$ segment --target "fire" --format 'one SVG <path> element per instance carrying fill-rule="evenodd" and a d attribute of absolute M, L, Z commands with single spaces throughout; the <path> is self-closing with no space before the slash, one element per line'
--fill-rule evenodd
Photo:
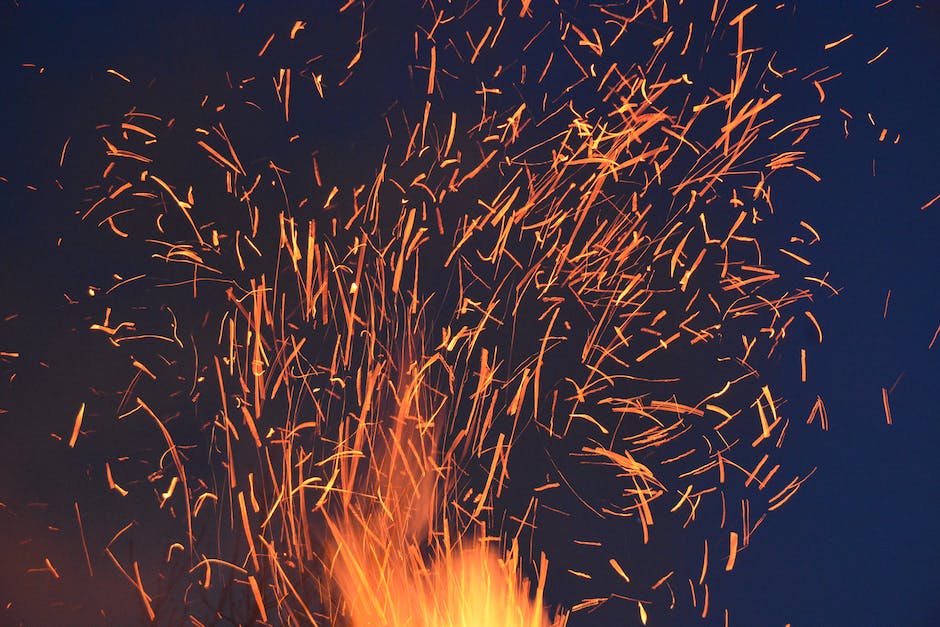
<path fill-rule="evenodd" d="M 64 441 L 75 450 L 113 430 L 94 472 L 121 523 L 105 541 L 86 541 L 88 506 L 83 504 L 82 546 L 90 575 L 101 560 L 137 598 L 146 619 L 277 624 L 560 627 L 580 612 L 624 602 L 643 624 L 685 602 L 709 618 L 709 574 L 732 569 L 767 514 L 790 500 L 813 471 L 789 472 L 777 459 L 788 429 L 800 419 L 762 373 L 771 359 L 792 357 L 784 338 L 802 326 L 823 337 L 810 307 L 814 293 L 832 290 L 827 275 L 811 267 L 817 230 L 773 206 L 771 189 L 785 174 L 818 181 L 797 145 L 820 117 L 778 115 L 787 75 L 744 34 L 754 7 L 726 16 L 727 2 L 702 15 L 680 2 L 589 5 L 576 20 L 550 3 L 500 2 L 488 9 L 430 2 L 413 36 L 415 99 L 396 101 L 382 115 L 380 159 L 343 161 L 292 126 L 323 101 L 359 102 L 355 76 L 370 62 L 366 1 L 348 0 L 333 18 L 356 31 L 346 58 L 329 66 L 319 57 L 273 71 L 256 93 L 255 77 L 227 77 L 231 93 L 204 98 L 189 118 L 134 108 L 101 130 L 99 177 L 80 216 L 94 240 L 121 242 L 126 267 L 110 269 L 112 285 L 87 288 L 88 330 L 124 361 L 127 380 L 111 397 L 80 400 Z M 703 552 L 678 564 L 649 557 L 661 527 L 700 537 Z M 259 62 L 302 41 L 315 22 L 300 21 L 259 41 Z M 133 542 L 139 521 L 158 519 L 170 528 L 154 555 L 138 553 Z M 252 129 L 275 122 L 292 132 L 288 141 L 252 142 Z M 571 598 L 549 599 L 550 582 L 571 587 Z M 808 382 L 805 346 L 793 370 Z M 716 65 L 697 73 L 691 50 Z M 584 562 L 567 561 L 559 545 L 576 549 Z M 821 396 L 808 417 L 827 419 Z M 132 88 L 135 79 L 110 68 L 109 73 Z M 628 64 L 638 47 L 649 59 Z M 324 134 L 337 120 L 321 119 Z"/>
<path fill-rule="evenodd" d="M 422 563 L 381 563 L 371 573 L 377 577 L 369 581 L 382 581 L 388 577 L 394 577 L 386 593 L 361 587 L 368 582 L 340 575 L 340 584 L 349 605 L 352 625 L 402 625 L 472 627 L 536 627 L 565 624 L 564 616 L 550 621 L 542 605 L 543 598 L 541 589 L 531 598 L 528 584 L 519 578 L 517 556 L 513 550 L 502 558 L 496 553 L 481 546 L 446 552 L 428 571 Z M 404 577 L 395 575 L 408 572 Z"/>
<path fill-rule="evenodd" d="M 389 399 L 376 405 L 397 408 L 389 417 L 381 417 L 372 425 L 360 421 L 350 439 L 372 451 L 372 461 L 364 467 L 354 463 L 343 467 L 335 488 L 345 494 L 339 513 L 325 517 L 333 540 L 326 554 L 347 617 L 352 626 L 381 625 L 516 627 L 564 626 L 564 613 L 551 622 L 542 604 L 547 562 L 543 554 L 534 599 L 530 594 L 530 583 L 520 575 L 519 548 L 515 541 L 505 554 L 489 545 L 500 538 L 476 537 L 453 528 L 440 499 L 449 481 L 453 460 L 439 452 L 435 414 L 440 420 L 442 407 L 432 412 L 420 409 L 428 397 L 426 376 L 433 364 L 433 360 L 398 364 L 398 385 L 382 386 L 391 367 L 381 363 L 370 375 L 371 389 L 389 388 Z M 366 476 L 360 481 L 356 474 L 361 471 Z M 343 451 L 354 456 L 358 450 Z"/>

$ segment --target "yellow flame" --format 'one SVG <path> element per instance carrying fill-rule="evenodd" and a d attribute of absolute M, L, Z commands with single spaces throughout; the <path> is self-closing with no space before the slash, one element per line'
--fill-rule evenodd
<path fill-rule="evenodd" d="M 450 460 L 438 460 L 437 431 L 432 417 L 424 410 L 428 389 L 424 376 L 434 357 L 419 366 L 415 363 L 403 369 L 390 402 L 398 408 L 392 416 L 371 423 L 360 420 L 353 441 L 369 442 L 372 454 L 365 482 L 356 477 L 356 470 L 347 471 L 340 480 L 350 495 L 338 515 L 326 517 L 333 543 L 331 573 L 342 600 L 346 620 L 355 627 L 386 625 L 425 627 L 544 627 L 565 625 L 566 616 L 561 615 L 552 621 L 542 602 L 548 560 L 543 555 L 533 596 L 531 583 L 521 574 L 518 546 L 516 542 L 503 554 L 489 546 L 493 538 L 458 537 L 446 518 L 446 507 L 442 507 Z M 372 374 L 389 384 L 384 366 L 379 366 Z"/>
<path fill-rule="evenodd" d="M 520 576 L 515 547 L 502 559 L 493 551 L 480 543 L 444 552 L 428 567 L 421 556 L 413 551 L 410 560 L 401 555 L 390 555 L 362 544 L 341 546 L 336 578 L 348 607 L 348 618 L 354 627 L 373 625 L 406 625 L 420 627 L 544 627 L 565 625 L 565 616 L 560 616 L 552 620 L 541 604 L 544 579 L 540 577 L 534 599 L 530 595 L 530 583 Z"/>

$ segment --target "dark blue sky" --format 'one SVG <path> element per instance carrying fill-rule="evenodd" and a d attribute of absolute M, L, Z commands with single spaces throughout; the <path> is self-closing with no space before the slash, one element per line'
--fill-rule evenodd
<path fill-rule="evenodd" d="M 819 468 L 793 501 L 769 517 L 721 590 L 734 626 L 929 625 L 940 621 L 937 454 L 940 443 L 940 411 L 933 396 L 940 384 L 940 340 L 927 349 L 940 323 L 939 202 L 921 211 L 921 207 L 940 193 L 937 156 L 940 140 L 940 4 L 899 0 L 877 10 L 874 0 L 804 0 L 786 2 L 788 10 L 755 26 L 754 39 L 776 49 L 793 65 L 819 67 L 822 44 L 850 31 L 856 36 L 832 52 L 831 64 L 846 74 L 827 86 L 826 121 L 804 144 L 808 165 L 823 179 L 819 185 L 775 186 L 774 203 L 805 215 L 822 236 L 814 261 L 841 291 L 839 297 L 818 299 L 813 308 L 824 327 L 825 341 L 810 354 L 810 377 L 826 401 L 830 431 L 795 424 L 787 458 L 794 468 Z M 57 500 L 71 508 L 70 481 L 60 479 L 47 433 L 64 428 L 56 422 L 71 412 L 84 382 L 58 379 L 38 362 L 67 365 L 83 350 L 80 339 L 58 343 L 50 329 L 75 327 L 61 303 L 65 287 L 89 283 L 103 252 L 62 258 L 55 239 L 71 235 L 74 208 L 53 191 L 63 139 L 95 137 L 93 124 L 140 101 L 142 91 L 129 94 L 104 69 L 114 66 L 136 77 L 155 77 L 162 87 L 185 94 L 224 88 L 223 70 L 255 64 L 259 34 L 273 30 L 264 20 L 292 14 L 288 2 L 245 19 L 221 2 L 184 5 L 105 2 L 0 2 L 0 130 L 0 276 L 0 316 L 20 313 L 0 335 L 6 341 L 36 349 L 20 368 L 15 390 L 0 389 L 0 448 L 0 501 L 19 508 L 32 501 Z M 342 123 L 320 129 L 328 141 L 340 144 L 349 137 L 346 159 L 368 149 L 378 103 L 363 99 L 361 111 L 345 110 Z M 31 566 L 7 559 L 0 569 L 0 590 Z M 399 96 L 394 72 L 375 71 L 376 92 Z M 20 522 L 0 519 L 3 541 L 19 543 L 25 530 Z M 849 138 L 843 138 L 838 105 L 852 113 Z M 881 389 L 888 388 L 894 425 L 886 426 Z M 902 138 L 898 144 L 877 141 L 881 128 Z M 574 624 L 621 624 L 614 615 Z M 375 34 L 394 44 L 395 23 Z M 887 45 L 890 51 L 870 66 L 863 62 Z M 62 184 L 78 185 L 82 175 L 74 170 Z M 796 387 L 790 395 L 796 405 L 808 401 Z M 45 67 L 42 75 L 24 62 Z M 402 55 L 410 59 L 405 36 Z"/>

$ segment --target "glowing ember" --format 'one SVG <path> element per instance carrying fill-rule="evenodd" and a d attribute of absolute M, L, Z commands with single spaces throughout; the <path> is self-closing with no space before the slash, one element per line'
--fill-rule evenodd
<path fill-rule="evenodd" d="M 264 73 L 233 67 L 224 88 L 170 111 L 136 107 L 99 128 L 100 181 L 88 183 L 89 202 L 79 212 L 87 241 L 115 251 L 77 301 L 91 316 L 87 328 L 125 364 L 118 380 L 98 382 L 106 392 L 81 398 L 57 435 L 69 448 L 95 447 L 92 478 L 111 499 L 73 505 L 88 575 L 114 570 L 148 620 L 172 623 L 411 625 L 561 625 L 608 602 L 642 624 L 667 624 L 670 609 L 691 606 L 700 617 L 728 616 L 710 597 L 709 578 L 733 568 L 767 514 L 789 502 L 814 470 L 787 470 L 778 459 L 788 431 L 803 419 L 828 427 L 822 397 L 810 408 L 787 407 L 765 369 L 780 356 L 803 384 L 813 379 L 806 346 L 790 347 L 788 337 L 824 338 L 810 307 L 813 294 L 836 292 L 811 259 L 820 236 L 813 226 L 772 203 L 771 184 L 818 181 L 798 145 L 821 120 L 814 111 L 779 111 L 785 90 L 827 98 L 825 84 L 839 75 L 827 67 L 801 78 L 748 36 L 758 5 L 731 12 L 726 3 L 616 2 L 567 7 L 544 2 L 425 3 L 417 27 L 410 23 L 411 83 L 382 90 L 383 50 L 369 35 L 385 22 L 358 0 L 348 0 L 334 13 L 290 21 L 251 46 Z M 383 116 L 353 131 L 343 112 L 372 100 Z M 94 525 L 110 529 L 105 542 L 91 540 L 88 513 L 94 507 L 115 512 Z M 144 95 L 133 73 L 109 67 L 108 79 Z M 63 168 L 82 147 L 72 138 L 60 148 Z M 851 46 L 853 34 L 840 33 L 823 50 Z M 36 570 L 59 579 L 54 555 Z M 321 54 L 315 38 L 322 28 L 333 32 Z"/>

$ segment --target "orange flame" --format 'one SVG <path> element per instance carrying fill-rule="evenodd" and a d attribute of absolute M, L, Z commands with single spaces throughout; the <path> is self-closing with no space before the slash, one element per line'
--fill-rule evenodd
<path fill-rule="evenodd" d="M 436 359 L 432 357 L 400 369 L 398 384 L 394 386 L 382 361 L 372 372 L 373 381 L 382 381 L 395 391 L 387 401 L 397 410 L 388 418 L 381 417 L 375 422 L 359 421 L 352 441 L 368 444 L 373 456 L 362 481 L 357 475 L 360 464 L 346 465 L 341 472 L 339 490 L 347 495 L 340 513 L 326 518 L 333 542 L 331 573 L 345 605 L 345 615 L 353 626 L 379 625 L 519 627 L 563 626 L 567 621 L 564 613 L 552 620 L 543 607 L 542 599 L 548 562 L 543 553 L 533 599 L 530 582 L 522 576 L 517 542 L 503 555 L 489 546 L 493 538 L 473 538 L 455 531 L 447 518 L 442 496 L 452 484 L 448 469 L 452 466 L 449 454 L 440 455 L 433 411 L 429 413 L 427 372 Z M 360 451 L 348 450 L 348 458 L 357 459 Z"/>

